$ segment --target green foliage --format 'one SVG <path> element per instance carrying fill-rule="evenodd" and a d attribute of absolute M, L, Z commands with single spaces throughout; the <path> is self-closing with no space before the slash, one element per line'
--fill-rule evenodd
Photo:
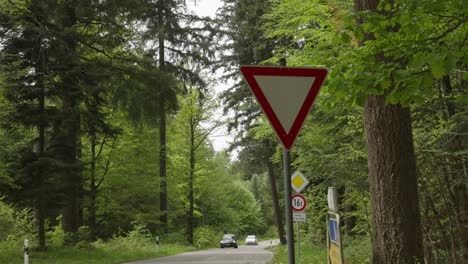
<path fill-rule="evenodd" d="M 359 41 L 364 41 L 363 36 L 372 34 L 375 38 L 365 40 L 363 46 L 355 47 L 339 55 L 339 63 L 332 66 L 330 75 L 337 76 L 331 78 L 330 90 L 337 92 L 345 87 L 354 87 L 348 92 L 352 94 L 348 99 L 357 102 L 368 94 L 383 94 L 386 90 L 388 103 L 407 105 L 420 102 L 425 97 L 429 97 L 433 94 L 432 85 L 432 78 L 439 79 L 457 69 L 464 61 L 467 56 L 464 41 L 467 32 L 464 26 L 464 19 L 461 15 L 466 8 L 460 1 L 454 0 L 433 5 L 433 1 L 395 1 L 392 5 L 382 0 L 379 10 L 391 9 L 391 13 L 350 13 L 355 18 L 365 18 L 368 22 L 363 23 L 360 27 L 355 27 L 352 19 L 346 19 L 348 24 L 344 27 Z M 385 60 L 376 60 L 376 56 L 384 56 Z M 387 91 L 392 84 L 395 88 Z"/>
<path fill-rule="evenodd" d="M 194 234 L 194 240 L 197 245 L 199 240 L 202 248 L 215 248 L 219 246 L 219 242 L 221 237 L 222 237 L 222 232 L 216 230 L 211 227 L 199 227 L 195 229 Z"/>
<path fill-rule="evenodd" d="M 34 234 L 33 236 L 32 216 L 30 210 L 26 209 L 20 210 L 9 205 L 1 199 L 0 204 L 0 263 L 14 263 L 21 259 L 14 256 L 23 256 L 23 251 L 24 239 L 29 239 L 30 247 L 34 246 L 33 242 Z"/>
<path fill-rule="evenodd" d="M 363 263 L 371 263 L 371 257 L 372 253 L 371 246 L 371 240 L 369 235 L 357 238 L 347 237 L 343 237 L 343 253 L 346 263 L 360 264 Z"/>
<path fill-rule="evenodd" d="M 300 259 L 301 263 L 327 263 L 327 253 L 325 247 L 321 247 L 311 246 L 305 243 L 301 243 L 301 254 Z M 273 259 L 268 263 L 275 264 L 282 264 L 288 262 L 287 255 L 287 246 L 278 246 L 274 248 L 274 254 Z M 295 248 L 298 247 L 296 243 Z"/>
<path fill-rule="evenodd" d="M 27 238 L 32 236 L 33 232 L 32 221 L 32 215 L 29 209 L 18 209 L 13 207 L 2 201 L 4 199 L 0 199 L 0 241 L 16 241 Z"/>
<path fill-rule="evenodd" d="M 59 224 L 53 227 L 51 227 L 51 230 L 46 233 L 46 238 L 50 245 L 51 246 L 55 248 L 60 248 L 64 247 L 66 238 L 66 235 L 62 227 L 62 216 L 60 215 L 56 219 Z"/>

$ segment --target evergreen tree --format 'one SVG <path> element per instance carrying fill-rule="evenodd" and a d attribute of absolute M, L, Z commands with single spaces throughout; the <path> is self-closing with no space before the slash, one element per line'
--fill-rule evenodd
<path fill-rule="evenodd" d="M 254 1 L 236 1 L 226 0 L 217 18 L 220 22 L 221 36 L 228 41 L 219 47 L 221 51 L 221 63 L 225 71 L 223 78 L 227 80 L 234 80 L 234 85 L 221 94 L 225 113 L 232 111 L 234 115 L 228 125 L 228 130 L 238 129 L 247 130 L 258 125 L 255 122 L 261 113 L 260 109 L 253 99 L 251 92 L 240 77 L 238 69 L 241 65 L 256 65 L 273 56 L 274 42 L 266 39 L 263 33 L 263 20 L 262 16 L 270 11 L 270 0 Z M 275 174 L 270 160 L 275 150 L 274 145 L 276 141 L 271 137 L 259 141 L 241 132 L 237 135 L 236 142 L 232 148 L 239 146 L 246 149 L 241 153 L 247 156 L 251 163 L 263 166 L 263 170 L 267 169 L 271 185 L 275 217 L 275 223 L 277 223 L 278 233 L 282 244 L 286 244 L 280 213 L 276 188 Z M 248 179 L 253 175 L 246 171 Z"/>

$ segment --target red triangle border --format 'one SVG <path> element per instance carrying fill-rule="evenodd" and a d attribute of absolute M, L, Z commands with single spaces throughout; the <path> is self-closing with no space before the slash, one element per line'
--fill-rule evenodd
<path fill-rule="evenodd" d="M 251 66 L 241 66 L 240 69 L 247 83 L 268 119 L 270 123 L 276 132 L 280 140 L 286 149 L 290 150 L 316 98 L 328 72 L 326 68 L 283 67 Z M 300 109 L 298 114 L 295 119 L 289 133 L 286 132 L 260 87 L 254 77 L 255 76 L 277 76 L 300 77 L 316 77 Z"/>

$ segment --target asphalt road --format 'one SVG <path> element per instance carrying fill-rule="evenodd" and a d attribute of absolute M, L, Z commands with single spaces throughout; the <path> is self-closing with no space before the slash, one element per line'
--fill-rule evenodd
<path fill-rule="evenodd" d="M 188 263 L 193 264 L 265 264 L 273 257 L 273 253 L 265 249 L 265 247 L 270 246 L 270 241 L 262 241 L 256 246 L 246 246 L 242 245 L 237 248 L 223 248 L 204 250 L 184 253 L 176 255 L 154 259 L 140 261 L 128 263 L 126 264 L 184 264 Z M 277 239 L 272 241 L 273 246 L 278 243 Z"/>

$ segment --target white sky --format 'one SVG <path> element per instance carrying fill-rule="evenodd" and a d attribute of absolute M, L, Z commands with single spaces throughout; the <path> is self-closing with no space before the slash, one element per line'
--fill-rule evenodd
<path fill-rule="evenodd" d="M 200 16 L 207 16 L 214 17 L 218 8 L 220 8 L 223 4 L 221 0 L 188 0 L 187 3 L 188 9 L 194 12 Z M 233 136 L 228 135 L 226 127 L 222 127 L 217 130 L 209 137 L 213 144 L 215 150 L 220 151 L 227 148 L 233 140 Z M 230 86 L 219 81 L 212 85 L 217 95 L 221 92 Z M 222 109 L 218 109 L 215 119 L 223 119 Z M 236 156 L 236 153 L 233 153 L 233 156 Z"/>
<path fill-rule="evenodd" d="M 222 6 L 222 1 L 220 0 L 190 0 L 186 2 L 189 9 L 190 10 L 192 10 L 197 14 L 201 16 L 207 16 L 214 17 L 217 9 Z"/>

